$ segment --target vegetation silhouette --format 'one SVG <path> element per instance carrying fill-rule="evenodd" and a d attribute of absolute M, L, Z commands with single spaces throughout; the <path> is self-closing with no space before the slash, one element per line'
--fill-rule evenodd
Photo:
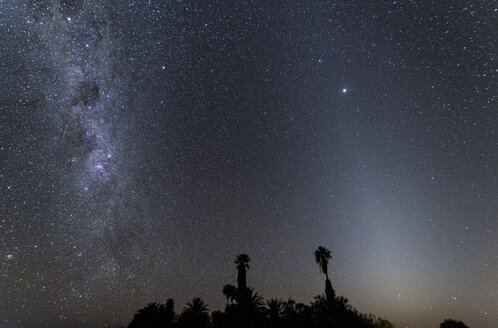
<path fill-rule="evenodd" d="M 223 295 L 225 296 L 227 301 L 226 305 L 226 309 L 227 309 L 229 305 L 229 300 L 233 305 L 233 301 L 235 298 L 236 293 L 237 289 L 234 285 L 228 284 L 224 286 L 222 290 Z"/>
<path fill-rule="evenodd" d="M 450 319 L 446 319 L 440 324 L 440 328 L 470 328 L 466 325 L 461 321 L 457 321 Z"/>
<path fill-rule="evenodd" d="M 246 269 L 250 269 L 248 262 L 250 261 L 250 257 L 246 254 L 242 253 L 243 254 L 238 255 L 235 261 L 235 264 L 237 264 L 238 275 L 237 276 L 237 281 L 238 287 L 237 285 L 238 290 L 243 290 L 247 287 L 246 278 Z"/>
<path fill-rule="evenodd" d="M 319 265 L 320 269 L 326 276 L 326 287 L 325 291 L 327 299 L 330 301 L 331 305 L 335 297 L 335 292 L 332 287 L 331 283 L 328 276 L 328 261 L 332 258 L 330 250 L 329 250 L 323 246 L 319 246 L 314 253 L 316 263 Z"/>
<path fill-rule="evenodd" d="M 193 328 L 201 328 L 208 327 L 210 322 L 210 318 L 207 304 L 200 298 L 196 296 L 191 302 L 187 303 L 178 319 L 177 325 L 178 327 Z"/>
<path fill-rule="evenodd" d="M 214 311 L 210 317 L 207 303 L 199 297 L 194 298 L 185 306 L 179 315 L 174 312 L 174 299 L 168 299 L 165 304 L 151 303 L 136 312 L 127 328 L 166 328 L 170 327 L 187 328 L 204 328 L 208 327 L 219 328 L 302 328 L 393 328 L 392 324 L 388 321 L 370 314 L 366 315 L 359 312 L 348 303 L 348 299 L 342 296 L 336 297 L 328 275 L 328 264 L 332 258 L 330 250 L 320 245 L 314 253 L 314 258 L 320 269 L 326 275 L 325 294 L 315 296 L 311 304 L 297 303 L 292 299 L 270 299 L 265 302 L 264 298 L 255 290 L 247 286 L 247 271 L 249 267 L 250 257 L 243 253 L 237 256 L 235 261 L 237 272 L 237 286 L 226 284 L 221 290 L 226 299 L 225 311 Z M 441 323 L 440 328 L 468 328 L 464 323 L 448 319 Z"/>
<path fill-rule="evenodd" d="M 282 300 L 278 299 L 271 299 L 266 302 L 266 306 L 265 310 L 266 314 L 266 317 L 268 321 L 268 327 L 272 328 L 283 327 L 284 302 Z"/>
<path fill-rule="evenodd" d="M 164 328 L 169 327 L 173 327 L 176 316 L 174 310 L 174 303 L 173 299 L 168 299 L 165 304 L 150 303 L 142 309 L 137 312 L 128 326 L 128 328 L 155 328 L 159 327 Z"/>

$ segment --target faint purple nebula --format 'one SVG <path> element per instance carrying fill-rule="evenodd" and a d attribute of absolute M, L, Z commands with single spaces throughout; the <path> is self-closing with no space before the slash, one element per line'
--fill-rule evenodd
<path fill-rule="evenodd" d="M 95 169 L 99 172 L 105 172 L 106 169 L 104 164 L 100 162 L 97 162 L 94 167 L 95 167 Z"/>

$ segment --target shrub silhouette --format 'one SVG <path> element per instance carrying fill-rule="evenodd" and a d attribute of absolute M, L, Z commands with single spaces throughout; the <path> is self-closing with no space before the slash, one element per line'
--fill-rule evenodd
<path fill-rule="evenodd" d="M 466 326 L 462 321 L 457 321 L 450 319 L 446 319 L 440 324 L 440 328 L 468 328 L 467 324 Z"/>

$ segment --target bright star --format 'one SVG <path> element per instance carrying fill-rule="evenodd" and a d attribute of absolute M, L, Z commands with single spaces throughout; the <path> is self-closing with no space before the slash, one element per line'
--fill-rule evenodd
<path fill-rule="evenodd" d="M 345 88 L 343 88 L 342 91 L 342 93 L 347 93 L 348 90 Z"/>

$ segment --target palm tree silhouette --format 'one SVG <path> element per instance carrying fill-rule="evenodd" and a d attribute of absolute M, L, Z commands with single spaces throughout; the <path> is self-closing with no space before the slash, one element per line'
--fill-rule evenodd
<path fill-rule="evenodd" d="M 222 291 L 224 296 L 226 297 L 227 301 L 226 307 L 230 306 L 229 305 L 229 300 L 232 301 L 233 301 L 237 289 L 234 285 L 228 284 L 224 286 Z"/>
<path fill-rule="evenodd" d="M 329 250 L 323 246 L 319 246 L 317 250 L 315 250 L 314 254 L 316 263 L 320 266 L 321 271 L 326 275 L 326 279 L 328 280 L 328 263 L 331 258 L 332 258 L 330 250 Z"/>
<path fill-rule="evenodd" d="M 236 298 L 237 302 L 235 306 L 235 312 L 237 321 L 235 326 L 240 328 L 243 327 L 260 327 L 264 320 L 264 313 L 265 309 L 264 304 L 264 300 L 262 296 L 251 288 L 247 288 L 243 289 L 237 289 Z"/>
<path fill-rule="evenodd" d="M 191 313 L 199 316 L 208 315 L 208 307 L 206 303 L 200 297 L 196 297 L 184 307 L 183 312 Z"/>
<path fill-rule="evenodd" d="M 200 297 L 196 297 L 184 307 L 181 315 L 178 321 L 180 327 L 199 328 L 207 327 L 209 323 L 209 314 L 207 305 Z"/>
<path fill-rule="evenodd" d="M 246 254 L 243 253 L 238 255 L 235 261 L 235 264 L 237 264 L 238 275 L 237 278 L 238 289 L 241 290 L 245 290 L 247 286 L 246 279 L 246 269 L 250 269 L 248 262 L 250 261 L 250 257 Z"/>
<path fill-rule="evenodd" d="M 330 250 L 323 246 L 319 246 L 314 253 L 316 263 L 319 265 L 320 269 L 326 276 L 326 290 L 325 290 L 328 302 L 332 302 L 334 300 L 335 294 L 328 276 L 328 264 L 330 259 L 332 258 Z"/>
<path fill-rule="evenodd" d="M 282 325 L 282 321 L 284 310 L 284 303 L 281 299 L 277 299 L 273 298 L 271 299 L 266 302 L 267 306 L 266 310 L 267 318 L 269 321 L 270 327 L 279 327 Z"/>
<path fill-rule="evenodd" d="M 252 314 L 256 314 L 261 313 L 264 311 L 264 298 L 257 292 L 252 288 L 246 288 L 246 292 L 245 295 L 247 302 L 246 304 L 248 312 Z"/>

